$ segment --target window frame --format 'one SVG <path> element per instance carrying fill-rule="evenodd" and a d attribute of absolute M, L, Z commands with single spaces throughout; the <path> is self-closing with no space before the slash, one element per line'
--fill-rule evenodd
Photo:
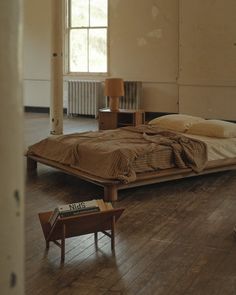
<path fill-rule="evenodd" d="M 64 2 L 64 52 L 64 74 L 70 76 L 107 76 L 109 72 L 109 48 L 108 44 L 109 30 L 109 0 L 107 0 L 107 26 L 102 26 L 96 27 L 92 26 L 84 27 L 71 27 L 71 0 L 67 0 L 65 1 Z M 106 47 L 107 52 L 106 56 L 106 60 L 107 66 L 106 72 L 71 72 L 70 69 L 70 33 L 72 30 L 87 29 L 97 29 L 98 28 L 106 29 L 106 38 L 107 42 Z M 89 54 L 88 56 L 88 63 L 89 61 Z M 88 43 L 89 45 L 89 41 L 88 39 Z M 89 51 L 89 46 L 88 49 Z"/>

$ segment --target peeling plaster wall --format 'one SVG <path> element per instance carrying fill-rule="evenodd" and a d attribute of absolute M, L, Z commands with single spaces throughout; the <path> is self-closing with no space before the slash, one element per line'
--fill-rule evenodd
<path fill-rule="evenodd" d="M 176 83 L 178 76 L 178 0 L 161 0 L 157 1 L 149 0 L 144 1 L 128 0 L 110 0 L 109 23 L 109 47 L 110 57 L 109 55 L 110 66 L 109 70 L 111 76 L 120 76 L 127 80 L 138 80 L 143 81 L 143 95 L 142 106 L 146 111 L 173 112 L 178 112 L 178 88 Z"/>
<path fill-rule="evenodd" d="M 158 1 L 148 0 L 144 1 L 130 0 L 124 0 L 116 1 L 110 0 L 110 7 L 109 23 L 110 29 L 109 33 L 110 47 L 110 75 L 121 75 L 124 77 L 150 82 L 176 83 L 176 79 L 178 74 L 178 0 L 166 0 Z"/>
<path fill-rule="evenodd" d="M 143 94 L 142 107 L 145 111 L 156 112 L 181 112 L 199 115 L 211 118 L 215 117 L 225 119 L 236 120 L 236 115 L 233 111 L 236 107 L 235 93 L 236 81 L 236 0 L 231 0 L 109 0 L 109 76 L 122 77 L 127 80 L 139 80 L 143 82 Z M 24 44 L 25 62 L 24 84 L 25 88 L 25 105 L 36 106 L 49 106 L 50 96 L 50 22 L 50 1 L 25 0 L 25 40 Z M 98 78 L 105 79 L 104 76 Z"/>

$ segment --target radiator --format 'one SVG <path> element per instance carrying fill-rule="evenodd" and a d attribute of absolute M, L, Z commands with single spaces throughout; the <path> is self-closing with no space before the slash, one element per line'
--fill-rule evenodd
<path fill-rule="evenodd" d="M 91 115 L 97 117 L 98 113 L 99 103 L 98 103 L 101 91 L 101 85 L 102 85 L 100 81 L 95 81 L 69 80 L 68 83 L 68 103 L 67 114 L 72 116 L 75 115 Z"/>
<path fill-rule="evenodd" d="M 140 104 L 142 93 L 142 82 L 140 81 L 124 81 L 124 87 L 125 93 L 124 97 L 121 97 L 120 100 L 119 108 L 124 109 L 138 109 L 140 108 Z"/>

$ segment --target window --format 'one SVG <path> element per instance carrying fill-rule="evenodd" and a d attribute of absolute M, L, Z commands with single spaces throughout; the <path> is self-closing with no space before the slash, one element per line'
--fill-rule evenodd
<path fill-rule="evenodd" d="M 68 25 L 67 29 L 68 59 L 68 68 L 69 72 L 98 73 L 107 73 L 107 46 L 108 10 L 108 0 L 68 0 Z"/>

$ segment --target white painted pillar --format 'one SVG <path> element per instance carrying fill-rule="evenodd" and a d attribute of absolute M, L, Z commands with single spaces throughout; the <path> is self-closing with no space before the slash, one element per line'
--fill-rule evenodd
<path fill-rule="evenodd" d="M 22 94 L 21 69 L 22 53 L 21 55 L 22 20 L 22 0 L 1 0 L 0 3 L 0 103 L 0 156 L 1 160 L 0 171 L 0 295 L 9 295 L 13 294 L 20 295 L 24 294 L 24 214 L 23 210 L 24 204 L 24 188 L 23 149 L 23 143 Z"/>
<path fill-rule="evenodd" d="M 50 132 L 52 134 L 63 134 L 63 58 L 62 53 L 63 49 L 62 32 L 63 28 L 62 27 L 62 6 L 63 0 L 51 0 L 52 8 L 52 29 L 51 64 L 51 91 L 50 114 L 50 127 L 51 125 Z"/>

